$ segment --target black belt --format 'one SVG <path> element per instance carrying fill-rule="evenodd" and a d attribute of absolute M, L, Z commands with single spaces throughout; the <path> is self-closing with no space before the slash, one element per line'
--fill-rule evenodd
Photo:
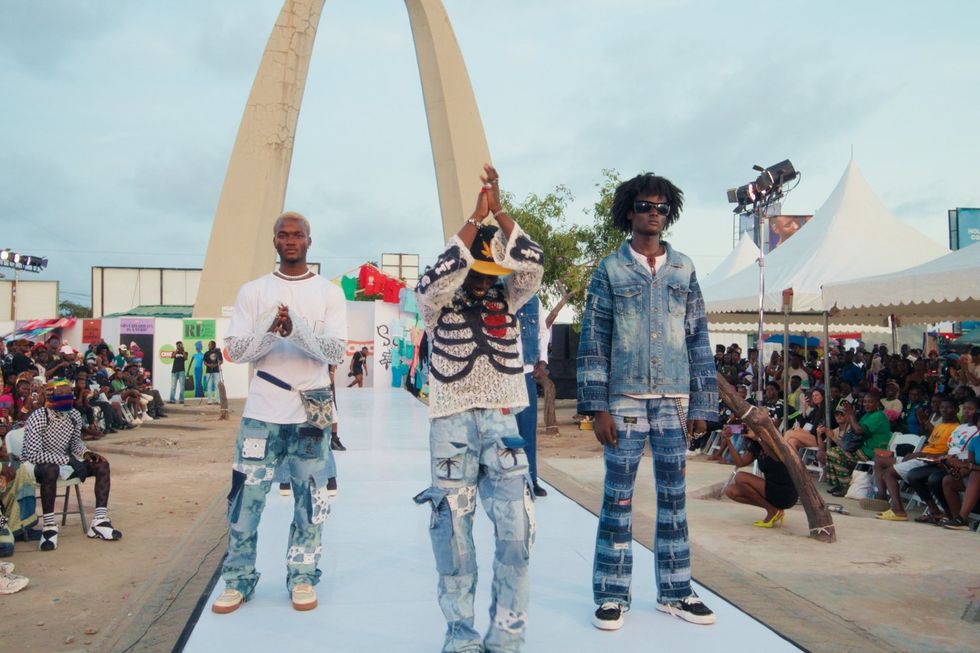
<path fill-rule="evenodd" d="M 256 372 L 256 376 L 280 388 L 291 392 L 294 388 L 288 383 L 271 374 L 261 370 Z"/>

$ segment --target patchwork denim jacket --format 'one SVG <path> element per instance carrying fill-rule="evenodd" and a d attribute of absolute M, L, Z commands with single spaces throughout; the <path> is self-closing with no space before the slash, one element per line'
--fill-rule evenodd
<path fill-rule="evenodd" d="M 577 358 L 577 410 L 584 414 L 609 410 L 610 396 L 630 394 L 689 393 L 688 419 L 717 420 L 718 392 L 715 367 L 708 337 L 708 328 L 704 302 L 691 260 L 665 242 L 667 260 L 655 276 L 631 254 L 627 240 L 619 249 L 602 260 L 593 274 L 588 291 Z"/>

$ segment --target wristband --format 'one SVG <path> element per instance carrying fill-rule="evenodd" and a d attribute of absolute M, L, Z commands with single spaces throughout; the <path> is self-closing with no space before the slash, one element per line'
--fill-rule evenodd
<path fill-rule="evenodd" d="M 496 220 L 498 216 L 507 212 L 506 210 L 502 208 L 498 211 L 494 212 L 492 217 Z"/>
<path fill-rule="evenodd" d="M 479 228 L 483 225 L 480 221 L 476 220 L 473 218 L 468 218 L 465 222 L 468 224 L 472 225 L 477 229 L 481 229 Z"/>

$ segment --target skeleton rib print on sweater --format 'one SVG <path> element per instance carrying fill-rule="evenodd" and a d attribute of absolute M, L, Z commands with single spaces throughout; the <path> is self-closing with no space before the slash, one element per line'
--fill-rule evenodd
<path fill-rule="evenodd" d="M 528 405 L 521 353 L 519 324 L 513 314 L 538 291 L 543 275 L 543 251 L 515 224 L 508 241 L 499 230 L 493 242 L 493 259 L 500 265 L 515 271 L 498 281 L 481 301 L 469 299 L 462 286 L 474 259 L 458 236 L 451 238 L 445 250 L 421 277 L 416 288 L 419 309 L 429 336 L 431 350 L 429 418 L 443 417 L 475 408 L 496 408 L 520 409 Z"/>

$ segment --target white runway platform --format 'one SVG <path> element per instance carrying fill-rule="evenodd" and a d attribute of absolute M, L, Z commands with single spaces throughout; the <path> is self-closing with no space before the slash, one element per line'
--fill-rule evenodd
<path fill-rule="evenodd" d="M 337 454 L 339 492 L 324 528 L 318 608 L 310 613 L 293 611 L 285 587 L 285 551 L 293 500 L 271 490 L 260 530 L 257 566 L 262 576 L 253 599 L 233 614 L 219 616 L 210 611 L 210 599 L 183 650 L 195 653 L 266 651 L 320 651 L 334 653 L 438 653 L 446 626 L 436 600 L 436 575 L 428 534 L 430 507 L 414 505 L 412 497 L 429 485 L 427 408 L 405 392 L 362 389 L 339 392 L 340 434 L 349 451 Z M 689 624 L 655 611 L 654 554 L 638 544 L 634 548 L 634 600 L 623 630 L 605 633 L 592 627 L 591 565 L 597 518 L 554 490 L 536 504 L 537 540 L 531 559 L 531 596 L 526 652 L 564 653 L 678 651 L 773 652 L 799 649 L 702 587 L 696 591 L 718 615 L 718 623 L 710 627 Z M 486 632 L 493 539 L 489 522 L 479 507 L 474 535 L 479 556 L 481 576 L 477 596 L 477 629 Z M 224 588 L 219 579 L 211 600 Z"/>

